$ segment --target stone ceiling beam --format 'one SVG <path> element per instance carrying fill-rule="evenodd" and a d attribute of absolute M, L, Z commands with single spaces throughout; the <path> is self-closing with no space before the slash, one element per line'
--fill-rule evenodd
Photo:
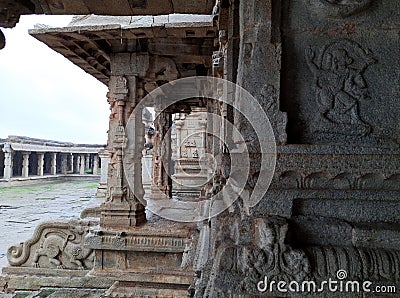
<path fill-rule="evenodd" d="M 52 15 L 65 14 L 84 15 L 88 14 L 107 15 L 154 15 L 180 13 L 193 14 L 210 14 L 215 3 L 215 0 L 197 0 L 195 1 L 179 0 L 102 0 L 34 0 L 32 1 L 35 5 L 35 13 L 54 14 Z"/>
<path fill-rule="evenodd" d="M 146 15 L 179 14 L 211 14 L 215 1 L 213 0 L 198 0 L 194 1 L 180 0 L 83 0 L 27 0 L 21 1 L 0 0 L 0 27 L 14 27 L 18 21 L 20 16 L 26 14 L 68 15 L 86 15 L 90 14 L 103 15 L 123 16 Z"/>
<path fill-rule="evenodd" d="M 22 0 L 16 1 L 4 0 L 0 0 L 0 27 L 11 28 L 17 24 L 21 15 L 34 14 L 59 15 L 87 15 L 91 14 L 100 15 L 126 16 L 147 15 L 184 14 L 211 14 L 216 0 L 198 0 L 194 1 L 180 0 L 167 0 L 163 1 L 157 0 Z M 0 29 L 0 49 L 4 48 L 6 42 L 4 35 Z"/>
<path fill-rule="evenodd" d="M 110 53 L 129 52 L 145 53 L 156 56 L 162 56 L 170 58 L 177 63 L 200 64 L 210 67 L 215 42 L 216 32 L 212 16 L 172 16 L 167 15 L 163 16 L 153 17 L 146 16 L 137 17 L 82 16 L 75 18 L 69 26 L 64 28 L 51 28 L 42 26 L 29 31 L 31 35 L 61 54 L 88 73 L 107 85 L 111 74 L 110 63 Z M 192 19 L 192 23 L 188 22 Z"/>

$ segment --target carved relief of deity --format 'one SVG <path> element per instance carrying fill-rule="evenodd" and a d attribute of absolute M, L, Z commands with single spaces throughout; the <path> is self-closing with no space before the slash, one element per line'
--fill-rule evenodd
<path fill-rule="evenodd" d="M 317 118 L 317 126 L 319 130 L 346 135 L 361 136 L 367 136 L 371 131 L 371 126 L 360 117 L 359 108 L 359 104 L 367 104 L 370 97 L 367 84 L 364 78 L 364 72 L 375 60 L 370 52 L 363 49 L 357 43 L 347 40 L 341 40 L 330 44 L 319 51 L 318 58 L 316 52 L 310 48 L 306 49 L 306 59 L 308 66 L 314 77 L 315 96 L 318 109 Z"/>
<path fill-rule="evenodd" d="M 375 0 L 309 0 L 308 3 L 313 9 L 313 10 L 317 12 L 323 16 L 335 18 L 345 18 L 359 13 L 367 10 L 374 1 Z"/>

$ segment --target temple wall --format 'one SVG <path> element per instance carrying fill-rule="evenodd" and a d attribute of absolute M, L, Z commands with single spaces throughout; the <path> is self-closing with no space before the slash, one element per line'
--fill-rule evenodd
<path fill-rule="evenodd" d="M 237 83 L 250 92 L 264 108 L 274 130 L 278 154 L 274 177 L 268 191 L 258 205 L 248 211 L 240 198 L 233 208 L 212 221 L 209 237 L 201 245 L 209 248 L 206 258 L 203 253 L 202 277 L 198 281 L 198 297 L 235 297 L 240 294 L 260 294 L 256 284 L 265 278 L 275 281 L 325 280 L 330 277 L 335 278 L 338 270 L 345 270 L 348 280 L 370 280 L 374 283 L 398 285 L 398 248 L 393 239 L 400 235 L 398 224 L 400 220 L 397 180 L 400 176 L 398 129 L 399 77 L 399 19 L 399 1 L 363 1 L 253 0 L 239 3 L 234 1 L 220 12 L 232 18 L 238 8 L 240 33 L 239 54 L 235 45 L 234 32 L 226 33 L 227 39 L 222 41 L 221 51 L 227 61 L 238 61 Z M 251 155 L 250 177 L 256 178 L 260 170 L 261 157 L 256 136 L 249 122 L 236 113 L 235 120 L 247 142 Z M 250 193 L 255 185 L 252 181 L 245 187 Z M 228 69 L 225 77 L 234 76 L 234 70 Z M 274 293 L 263 293 L 278 297 L 282 294 L 275 289 Z M 385 269 L 379 265 L 385 263 Z"/>

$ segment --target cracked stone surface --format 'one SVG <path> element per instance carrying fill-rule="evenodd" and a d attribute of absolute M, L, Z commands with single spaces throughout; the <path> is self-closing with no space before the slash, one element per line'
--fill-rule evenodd
<path fill-rule="evenodd" d="M 0 225 L 2 229 L 0 233 L 0 269 L 8 265 L 7 258 L 7 249 L 14 244 L 25 241 L 31 237 L 35 229 L 40 222 L 52 220 L 63 220 L 78 219 L 81 212 L 85 207 L 92 206 L 97 206 L 101 204 L 102 199 L 96 197 L 96 192 L 98 184 L 98 178 L 94 179 L 89 178 L 84 180 L 63 182 L 58 182 L 24 186 L 0 188 Z"/>

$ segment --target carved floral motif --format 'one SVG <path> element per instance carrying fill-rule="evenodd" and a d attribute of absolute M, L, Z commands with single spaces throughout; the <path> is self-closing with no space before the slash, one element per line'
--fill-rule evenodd
<path fill-rule="evenodd" d="M 378 173 L 370 173 L 360 174 L 343 172 L 338 174 L 326 172 L 315 172 L 309 173 L 294 171 L 285 171 L 285 172 L 277 174 L 277 179 L 273 181 L 271 187 L 274 188 L 276 184 L 281 189 L 332 189 L 355 190 L 400 190 L 400 175 L 398 174 L 386 175 Z"/>

